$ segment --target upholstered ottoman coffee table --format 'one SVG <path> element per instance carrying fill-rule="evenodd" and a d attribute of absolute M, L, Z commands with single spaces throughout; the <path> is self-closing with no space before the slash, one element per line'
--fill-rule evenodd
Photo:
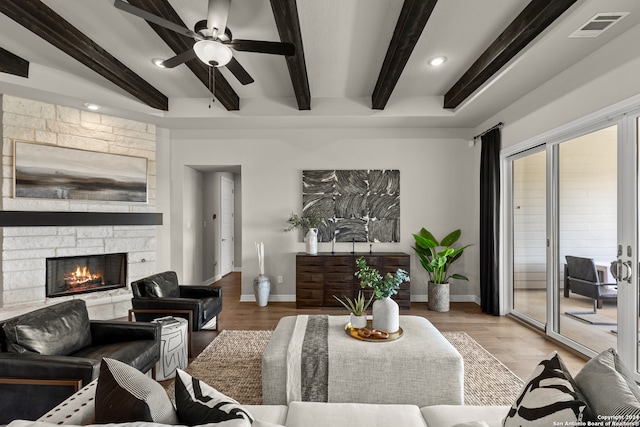
<path fill-rule="evenodd" d="M 303 315 L 283 317 L 277 326 L 263 355 L 262 374 L 263 404 L 287 404 L 292 401 L 321 401 L 345 403 L 413 404 L 420 407 L 439 404 L 460 405 L 464 403 L 464 370 L 462 356 L 427 319 L 416 316 L 400 316 L 400 323 L 403 333 L 400 339 L 387 342 L 367 342 L 358 340 L 345 333 L 345 326 L 349 320 L 349 316 L 310 316 Z"/>

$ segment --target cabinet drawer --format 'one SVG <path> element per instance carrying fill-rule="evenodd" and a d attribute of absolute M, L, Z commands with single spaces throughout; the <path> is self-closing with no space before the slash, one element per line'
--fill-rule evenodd
<path fill-rule="evenodd" d="M 324 274 L 321 272 L 314 273 L 312 272 L 297 272 L 296 277 L 296 283 L 305 282 L 316 283 L 323 284 L 325 279 L 324 278 Z"/>
<path fill-rule="evenodd" d="M 313 256 L 302 256 L 298 255 L 296 258 L 296 265 L 299 266 L 318 266 L 322 268 L 323 264 L 324 266 L 324 261 L 323 257 Z"/>
<path fill-rule="evenodd" d="M 348 272 L 344 273 L 338 272 L 326 272 L 324 275 L 324 279 L 325 285 L 342 285 L 352 287 L 354 277 L 352 272 Z"/>
<path fill-rule="evenodd" d="M 341 266 L 351 267 L 353 269 L 355 265 L 355 258 L 352 256 L 329 256 L 325 258 L 325 264 L 328 268 L 332 267 Z"/>

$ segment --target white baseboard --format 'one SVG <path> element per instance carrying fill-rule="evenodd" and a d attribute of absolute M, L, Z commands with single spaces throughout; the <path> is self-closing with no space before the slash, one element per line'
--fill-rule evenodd
<path fill-rule="evenodd" d="M 233 272 L 242 272 L 242 268 L 241 266 L 239 267 L 234 267 Z"/>

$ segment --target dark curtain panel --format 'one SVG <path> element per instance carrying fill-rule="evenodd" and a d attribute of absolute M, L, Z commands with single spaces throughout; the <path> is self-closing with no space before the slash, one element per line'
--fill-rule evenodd
<path fill-rule="evenodd" d="M 499 228 L 500 220 L 499 216 L 500 198 L 500 159 L 501 137 L 499 127 L 484 134 L 481 138 L 480 197 L 480 275 L 481 307 L 483 312 L 499 316 Z"/>

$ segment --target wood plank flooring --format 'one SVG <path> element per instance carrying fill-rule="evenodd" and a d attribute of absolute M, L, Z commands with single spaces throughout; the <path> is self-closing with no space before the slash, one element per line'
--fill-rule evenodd
<path fill-rule="evenodd" d="M 550 340 L 536 331 L 509 317 L 501 316 L 493 316 L 482 313 L 480 307 L 474 303 L 451 303 L 451 310 L 445 313 L 429 311 L 426 303 L 413 302 L 410 310 L 401 310 L 401 315 L 407 314 L 425 317 L 441 331 L 463 331 L 468 334 L 522 379 L 527 379 L 539 361 L 553 351 L 557 350 L 574 376 L 586 362 L 583 357 Z M 294 303 L 271 302 L 265 307 L 258 307 L 254 302 L 240 302 L 241 288 L 241 273 L 230 273 L 214 284 L 223 288 L 223 309 L 218 319 L 219 329 L 246 330 L 273 330 L 282 316 L 302 314 L 324 314 L 339 315 L 346 314 L 345 309 L 331 309 L 297 310 Z M 193 335 L 194 356 L 200 352 L 217 336 L 218 332 L 212 331 L 200 331 Z"/>

